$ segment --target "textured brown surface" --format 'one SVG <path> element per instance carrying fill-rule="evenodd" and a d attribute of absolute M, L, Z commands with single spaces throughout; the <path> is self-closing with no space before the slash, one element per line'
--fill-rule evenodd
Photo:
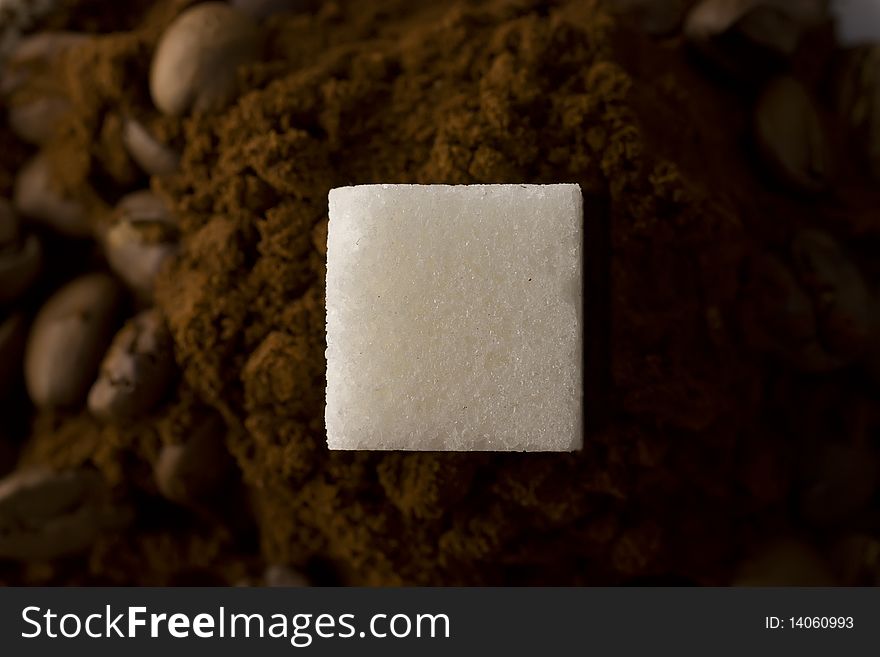
<path fill-rule="evenodd" d="M 69 188 L 100 212 L 140 180 L 121 146 L 121 120 L 129 113 L 183 149 L 180 172 L 152 182 L 180 214 L 184 255 L 159 281 L 157 303 L 167 316 L 183 377 L 164 407 L 136 427 L 108 428 L 87 417 L 38 416 L 23 446 L 24 461 L 71 465 L 92 463 L 139 501 L 143 515 L 126 535 L 102 540 L 82 562 L 0 571 L 0 580 L 28 583 L 234 583 L 270 562 L 303 567 L 317 579 L 352 584 L 614 584 L 645 576 L 673 574 L 703 583 L 725 583 L 736 561 L 759 541 L 787 531 L 793 466 L 803 424 L 815 432 L 836 431 L 841 419 L 829 409 L 864 401 L 840 378 L 804 381 L 754 351 L 740 334 L 738 312 L 743 262 L 759 250 L 785 242 L 796 226 L 821 224 L 844 236 L 877 234 L 876 199 L 860 191 L 854 206 L 834 197 L 807 204 L 765 184 L 744 145 L 749 108 L 738 95 L 699 76 L 675 38 L 658 42 L 620 28 L 592 2 L 493 1 L 484 3 L 330 2 L 315 15 L 278 15 L 269 20 L 262 61 L 242 72 L 239 101 L 222 113 L 199 119 L 163 119 L 150 107 L 146 84 L 149 56 L 162 28 L 186 2 L 170 0 L 149 8 L 136 30 L 104 36 L 67 57 L 57 73 L 77 109 L 50 148 Z M 323 436 L 324 360 L 323 272 L 328 189 L 364 183 L 579 182 L 587 198 L 588 431 L 583 452 L 572 455 L 328 453 Z M 256 527 L 190 516 L 160 501 L 150 474 L 161 444 L 183 441 L 213 410 L 221 414 L 252 505 Z M 7 158 L 0 170 L 0 192 L 5 194 L 24 148 L 0 130 Z M 844 184 L 864 189 L 857 175 Z M 805 404 L 818 418 L 802 418 Z"/>

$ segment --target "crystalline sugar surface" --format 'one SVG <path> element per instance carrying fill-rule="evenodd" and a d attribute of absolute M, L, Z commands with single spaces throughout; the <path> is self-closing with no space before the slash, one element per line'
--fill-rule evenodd
<path fill-rule="evenodd" d="M 327 262 L 327 380 L 326 425 L 330 449 L 549 451 L 570 451 L 582 447 L 583 426 L 582 337 L 582 195 L 577 184 L 552 185 L 367 185 L 334 189 L 330 193 Z"/>

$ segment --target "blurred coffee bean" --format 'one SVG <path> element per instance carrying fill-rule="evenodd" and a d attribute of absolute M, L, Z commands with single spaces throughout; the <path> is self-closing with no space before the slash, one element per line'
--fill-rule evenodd
<path fill-rule="evenodd" d="M 266 587 L 274 587 L 297 588 L 310 586 L 308 579 L 301 573 L 288 566 L 282 565 L 270 565 L 266 570 L 264 574 L 264 579 Z"/>
<path fill-rule="evenodd" d="M 312 10 L 318 3 L 314 0 L 230 0 L 229 4 L 235 8 L 252 17 L 259 20 L 276 13 L 289 12 L 298 12 Z"/>
<path fill-rule="evenodd" d="M 29 337 L 25 355 L 25 379 L 30 397 L 38 408 L 71 407 L 82 403 L 95 377 L 102 357 L 112 337 L 122 297 L 120 287 L 113 278 L 104 274 L 91 274 L 80 277 L 59 290 L 48 300 L 36 317 Z"/>
<path fill-rule="evenodd" d="M 154 469 L 155 480 L 160 493 L 169 500 L 184 506 L 198 510 L 210 508 L 212 500 L 220 490 L 226 486 L 234 469 L 234 465 L 225 443 L 226 430 L 221 418 L 212 415 L 205 418 L 203 423 L 185 443 L 163 446 Z"/>
<path fill-rule="evenodd" d="M 124 122 L 122 138 L 128 153 L 143 171 L 150 175 L 166 175 L 176 171 L 179 163 L 178 155 L 169 147 L 158 140 L 138 121 L 128 117 Z"/>
<path fill-rule="evenodd" d="M 828 352 L 821 342 L 814 305 L 806 291 L 802 288 L 793 271 L 777 257 L 766 254 L 754 259 L 751 263 L 743 301 L 743 328 L 751 340 L 759 347 L 779 357 L 802 371 L 825 372 L 844 366 L 846 362 Z"/>
<path fill-rule="evenodd" d="M 97 472 L 85 469 L 56 472 L 43 468 L 17 471 L 0 481 L 0 559 L 10 559 L 22 561 L 50 560 L 83 552 L 103 533 L 124 528 L 131 520 L 130 509 L 113 501 L 106 483 Z"/>
<path fill-rule="evenodd" d="M 50 96 L 23 103 L 10 104 L 7 114 L 10 127 L 13 133 L 22 140 L 35 145 L 42 145 L 49 141 L 54 134 L 59 124 L 71 110 L 70 102 L 63 98 L 55 96 Z"/>
<path fill-rule="evenodd" d="M 795 539 L 782 539 L 774 542 L 766 546 L 742 564 L 732 582 L 732 586 L 753 587 L 786 586 L 831 586 L 836 583 L 829 564 L 812 546 Z"/>
<path fill-rule="evenodd" d="M 684 32 L 688 40 L 704 57 L 727 73 L 744 79 L 762 79 L 794 53 L 804 31 L 829 18 L 826 0 L 799 0 L 793 3 L 786 0 L 701 0 L 688 12 L 684 25 Z"/>
<path fill-rule="evenodd" d="M 19 233 L 19 223 L 12 206 L 9 202 L 4 199 L 0 198 L 0 251 L 7 245 L 18 239 Z"/>
<path fill-rule="evenodd" d="M 39 275 L 42 262 L 42 249 L 38 238 L 33 235 L 29 235 L 20 246 L 10 245 L 4 248 L 0 245 L 0 303 L 5 303 L 16 300 L 32 285 Z"/>
<path fill-rule="evenodd" d="M 849 359 L 861 358 L 871 350 L 878 328 L 878 304 L 857 266 L 836 241 L 828 234 L 820 230 L 808 229 L 799 232 L 793 240 L 792 253 L 794 264 L 801 284 L 811 297 L 813 305 L 817 312 L 819 329 L 823 344 L 840 358 Z"/>
<path fill-rule="evenodd" d="M 87 41 L 90 37 L 86 35 L 67 32 L 45 32 L 26 38 L 16 47 L 3 67 L 0 79 L 0 91 L 8 107 L 7 116 L 11 130 L 22 140 L 37 145 L 45 144 L 54 134 L 59 124 L 71 109 L 70 101 L 58 93 L 49 89 L 46 85 L 32 84 L 51 72 L 64 52 Z"/>
<path fill-rule="evenodd" d="M 66 51 L 90 40 L 90 35 L 72 32 L 40 32 L 23 39 L 18 43 L 5 62 L 0 75 L 0 94 L 7 96 L 19 90 L 29 82 L 34 76 L 46 71 L 56 65 L 60 56 Z"/>
<path fill-rule="evenodd" d="M 91 223 L 82 204 L 66 196 L 55 182 L 52 166 L 45 155 L 39 154 L 26 163 L 19 172 L 15 182 L 14 199 L 15 208 L 21 215 L 43 222 L 60 233 L 73 237 L 86 237 L 91 235 Z"/>
<path fill-rule="evenodd" d="M 33 235 L 21 239 L 19 222 L 10 204 L 0 198 L 0 304 L 7 303 L 16 300 L 38 277 L 42 261 L 42 250 L 39 240 Z"/>
<path fill-rule="evenodd" d="M 147 300 L 152 298 L 155 279 L 168 259 L 178 252 L 176 220 L 162 200 L 150 191 L 132 193 L 121 200 L 114 214 L 114 223 L 108 228 L 103 241 L 108 262 L 116 274 L 141 298 Z"/>
<path fill-rule="evenodd" d="M 758 5 L 758 0 L 701 0 L 694 5 L 685 19 L 684 30 L 686 37 L 693 41 L 701 42 L 709 40 L 725 32 L 750 11 Z"/>
<path fill-rule="evenodd" d="M 838 110 L 846 119 L 853 132 L 853 140 L 868 166 L 871 174 L 880 181 L 880 44 L 873 44 L 852 49 L 844 53 L 837 71 L 837 102 Z"/>
<path fill-rule="evenodd" d="M 754 132 L 758 150 L 768 168 L 784 184 L 806 192 L 817 192 L 824 188 L 829 167 L 830 155 L 823 128 L 812 100 L 804 87 L 791 77 L 779 77 L 767 84 L 757 103 L 754 118 Z"/>
<path fill-rule="evenodd" d="M 808 447 L 803 455 L 800 477 L 799 512 L 804 521 L 814 527 L 831 527 L 846 523 L 866 509 L 877 488 L 878 478 L 878 453 L 866 446 L 835 443 L 822 443 Z"/>
<path fill-rule="evenodd" d="M 758 4 L 738 21 L 736 29 L 752 43 L 759 47 L 782 57 L 789 57 L 796 51 L 801 35 L 801 27 L 790 15 L 776 7 L 765 4 Z"/>
<path fill-rule="evenodd" d="M 92 387 L 88 399 L 88 407 L 91 413 L 101 419 L 111 421 L 124 421 L 148 412 L 158 403 L 166 392 L 174 372 L 173 347 L 170 334 L 159 311 L 153 309 L 141 313 L 127 323 L 114 339 L 101 365 L 98 379 Z"/>
<path fill-rule="evenodd" d="M 21 368 L 26 337 L 26 322 L 23 315 L 18 314 L 0 320 L 0 396 L 1 398 L 21 376 Z"/>
<path fill-rule="evenodd" d="M 248 15 L 222 2 L 205 2 L 186 10 L 169 26 L 161 38 L 154 54 L 150 74 L 150 89 L 156 107 L 166 114 L 181 115 L 191 110 L 197 113 L 219 111 L 233 99 L 237 84 L 236 77 L 239 66 L 255 61 L 259 50 L 259 32 L 256 25 Z"/>
<path fill-rule="evenodd" d="M 842 586 L 880 586 L 880 541 L 875 537 L 859 534 L 848 534 L 835 541 L 830 550 L 830 561 L 839 581 Z"/>
<path fill-rule="evenodd" d="M 656 36 L 668 35 L 678 29 L 681 24 L 686 6 L 684 0 L 611 0 L 608 6 L 613 13 L 622 15 L 631 20 L 645 33 Z"/>

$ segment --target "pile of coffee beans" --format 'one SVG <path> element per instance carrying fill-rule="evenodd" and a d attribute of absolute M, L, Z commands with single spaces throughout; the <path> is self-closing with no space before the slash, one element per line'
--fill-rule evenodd
<path fill-rule="evenodd" d="M 101 423 L 125 424 L 148 415 L 168 397 L 178 375 L 172 339 L 162 313 L 153 304 L 153 285 L 160 271 L 178 256 L 179 228 L 172 206 L 149 189 L 132 189 L 103 213 L 64 192 L 45 148 L 73 107 L 70 100 L 43 79 L 67 52 L 92 42 L 93 35 L 67 32 L 41 32 L 17 38 L 0 61 L 0 92 L 10 130 L 35 151 L 16 176 L 13 198 L 0 200 L 0 395 L 22 387 L 38 413 L 88 412 Z M 259 57 L 261 20 L 275 11 L 303 8 L 307 3 L 284 0 L 198 3 L 181 13 L 158 40 L 150 67 L 149 90 L 157 112 L 171 116 L 218 111 L 235 99 L 237 68 Z M 101 533 L 121 530 L 133 521 L 133 506 L 113 489 L 96 469 L 57 470 L 20 467 L 0 481 L 0 559 L 49 560 L 85 551 Z M 220 490 L 233 488 L 235 466 L 224 444 L 225 426 L 216 416 L 207 415 L 184 443 L 164 446 L 155 463 L 155 487 L 168 501 L 197 513 L 214 513 Z M 125 115 L 121 137 L 128 156 L 147 176 L 164 176 L 176 172 L 180 152 L 158 139 L 139 119 Z M 45 240 L 93 254 L 61 280 L 47 276 Z M 273 569 L 270 580 L 305 582 L 298 574 L 279 575 Z"/>

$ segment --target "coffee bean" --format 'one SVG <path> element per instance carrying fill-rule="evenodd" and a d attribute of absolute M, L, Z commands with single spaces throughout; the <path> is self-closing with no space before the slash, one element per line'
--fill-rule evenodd
<path fill-rule="evenodd" d="M 880 322 L 880 309 L 875 298 L 858 268 L 833 237 L 823 231 L 812 229 L 799 231 L 793 241 L 792 248 L 793 261 L 801 284 L 811 297 L 817 312 L 818 324 L 823 344 L 839 357 L 848 360 L 860 358 L 868 354 L 873 346 Z"/>
<path fill-rule="evenodd" d="M 238 67 L 256 60 L 259 48 L 259 32 L 253 20 L 242 12 L 222 2 L 205 2 L 184 11 L 168 28 L 161 38 L 154 54 L 150 74 L 150 88 L 155 105 L 165 114 L 180 115 L 192 110 L 198 113 L 217 111 L 226 106 L 233 98 L 237 84 L 236 79 Z"/>
<path fill-rule="evenodd" d="M 612 0 L 608 5 L 612 12 L 623 15 L 633 20 L 638 27 L 648 34 L 656 36 L 662 36 L 674 32 L 680 25 L 684 14 L 685 6 L 684 0 Z"/>
<path fill-rule="evenodd" d="M 178 251 L 176 222 L 174 217 L 161 199 L 148 190 L 129 195 L 121 200 L 114 214 L 114 222 L 107 231 L 103 241 L 108 262 L 116 274 L 142 299 L 148 300 L 152 298 L 155 279 L 162 268 Z"/>
<path fill-rule="evenodd" d="M 830 156 L 821 122 L 809 94 L 799 82 L 789 77 L 781 77 L 773 80 L 765 88 L 756 106 L 754 118 L 754 133 L 758 150 L 768 168 L 784 184 L 806 192 L 816 192 L 825 188 Z"/>
<path fill-rule="evenodd" d="M 8 247 L 0 252 L 0 303 L 6 303 L 17 299 L 32 285 L 39 275 L 42 263 L 42 248 L 37 236 L 31 235 L 25 239 L 20 248 Z"/>
<path fill-rule="evenodd" d="M 18 239 L 19 233 L 19 223 L 12 206 L 9 202 L 4 199 L 0 198 L 0 250 L 4 249 L 8 245 Z"/>
<path fill-rule="evenodd" d="M 62 54 L 69 49 L 88 41 L 90 37 L 82 34 L 65 32 L 48 32 L 38 34 L 23 40 L 13 51 L 4 66 L 0 80 L 0 92 L 3 96 L 9 109 L 7 114 L 10 128 L 21 140 L 38 145 L 46 143 L 55 133 L 59 124 L 72 108 L 69 100 L 53 91 L 47 91 L 45 83 L 41 86 L 32 83 L 41 76 L 45 76 L 57 63 Z"/>
<path fill-rule="evenodd" d="M 724 72 L 744 80 L 760 80 L 779 68 L 796 51 L 805 30 L 829 19 L 825 0 L 799 0 L 793 3 L 786 0 L 701 0 L 691 10 L 684 21 L 684 32 L 690 44 L 711 63 L 718 67 Z"/>
<path fill-rule="evenodd" d="M 15 182 L 14 199 L 15 208 L 21 215 L 32 218 L 46 224 L 62 234 L 74 237 L 86 237 L 91 235 L 91 223 L 81 203 L 68 197 L 59 190 L 50 162 L 45 155 L 39 154 L 30 160 L 19 172 Z"/>
<path fill-rule="evenodd" d="M 128 117 L 124 122 L 122 140 L 132 159 L 148 174 L 161 176 L 176 172 L 179 162 L 179 157 L 172 149 L 158 140 L 138 121 Z"/>
<path fill-rule="evenodd" d="M 164 200 L 149 190 L 141 190 L 125 195 L 118 203 L 115 211 L 116 219 L 139 225 L 162 227 L 176 232 L 177 219 Z"/>
<path fill-rule="evenodd" d="M 9 107 L 8 114 L 9 125 L 13 133 L 25 142 L 37 145 L 42 145 L 49 141 L 55 133 L 60 122 L 67 116 L 71 109 L 70 101 L 56 96 L 48 96 L 20 104 L 13 104 Z"/>
<path fill-rule="evenodd" d="M 830 550 L 830 560 L 842 586 L 880 586 L 880 540 L 874 537 L 862 534 L 849 534 L 835 541 Z"/>
<path fill-rule="evenodd" d="M 852 130 L 855 144 L 874 178 L 880 181 L 880 43 L 855 48 L 845 52 L 837 72 L 837 103 L 839 112 L 846 118 Z"/>
<path fill-rule="evenodd" d="M 129 321 L 114 339 L 101 365 L 98 379 L 92 387 L 88 399 L 88 408 L 93 415 L 104 420 L 119 421 L 130 419 L 148 412 L 165 394 L 174 371 L 173 346 L 169 332 L 160 313 L 155 309 L 145 311 Z"/>
<path fill-rule="evenodd" d="M 80 553 L 88 549 L 101 534 L 123 528 L 130 522 L 132 517 L 130 509 L 113 501 L 109 489 L 103 479 L 97 472 L 85 469 L 57 472 L 44 468 L 18 470 L 0 481 L 0 558 L 24 561 L 48 560 Z"/>
<path fill-rule="evenodd" d="M 317 4 L 316 0 L 230 0 L 230 5 L 246 14 L 251 16 L 256 19 L 262 19 L 276 13 L 289 12 L 299 12 L 313 9 Z"/>
<path fill-rule="evenodd" d="M 272 565 L 266 568 L 264 575 L 264 582 L 267 587 L 298 588 L 311 586 L 308 579 L 301 573 L 288 566 L 282 565 Z"/>
<path fill-rule="evenodd" d="M 878 454 L 868 447 L 835 443 L 822 443 L 808 447 L 801 465 L 801 484 L 799 496 L 799 511 L 804 521 L 815 527 L 832 527 L 852 521 L 859 513 L 865 510 L 877 489 L 878 477 Z"/>
<path fill-rule="evenodd" d="M 3 65 L 0 75 L 0 94 L 7 97 L 25 86 L 35 75 L 46 71 L 57 65 L 61 55 L 70 49 L 88 42 L 92 36 L 73 32 L 40 32 L 19 41 Z"/>
<path fill-rule="evenodd" d="M 799 43 L 801 35 L 801 26 L 785 12 L 766 4 L 757 6 L 743 16 L 737 23 L 736 30 L 757 47 L 784 58 L 788 58 L 793 55 Z"/>
<path fill-rule="evenodd" d="M 167 445 L 162 448 L 154 469 L 156 484 L 163 496 L 174 502 L 194 509 L 201 510 L 209 506 L 214 495 L 227 484 L 233 469 L 233 463 L 225 444 L 225 426 L 217 416 L 209 416 L 187 441 L 181 444 Z"/>
<path fill-rule="evenodd" d="M 762 45 L 781 54 L 789 55 L 793 52 L 802 31 L 821 24 L 830 18 L 826 0 L 798 0 L 794 2 L 787 0 L 702 0 L 695 4 L 687 16 L 684 28 L 686 36 L 692 40 L 703 41 L 720 36 L 732 29 L 738 30 L 758 45 Z"/>
<path fill-rule="evenodd" d="M 37 237 L 32 235 L 21 240 L 19 224 L 12 207 L 5 201 L 0 198 L 0 304 L 11 302 L 18 298 L 29 288 L 39 275 L 42 262 L 42 247 Z"/>
<path fill-rule="evenodd" d="M 756 346 L 777 356 L 803 371 L 820 372 L 830 371 L 844 366 L 846 361 L 829 352 L 821 342 L 816 311 L 812 300 L 807 292 L 801 285 L 792 269 L 776 256 L 767 254 L 757 258 L 751 263 L 743 301 L 743 329 Z"/>
<path fill-rule="evenodd" d="M 26 336 L 26 322 L 23 315 L 14 315 L 3 319 L 0 323 L 0 398 L 5 394 L 21 375 L 21 367 Z"/>
<path fill-rule="evenodd" d="M 104 274 L 90 274 L 78 278 L 55 293 L 38 313 L 29 337 L 25 355 L 25 379 L 31 399 L 40 408 L 71 407 L 82 403 L 95 377 L 101 360 L 112 337 L 121 300 L 120 287 L 113 278 Z"/>
<path fill-rule="evenodd" d="M 757 0 L 702 0 L 694 5 L 687 15 L 684 27 L 685 35 L 693 41 L 701 42 L 706 41 L 726 32 L 739 20 L 758 5 Z"/>
<path fill-rule="evenodd" d="M 750 587 L 779 586 L 831 586 L 836 583 L 829 565 L 823 556 L 812 546 L 796 539 L 782 539 L 765 546 L 754 555 L 743 563 L 733 581 L 733 586 Z"/>

